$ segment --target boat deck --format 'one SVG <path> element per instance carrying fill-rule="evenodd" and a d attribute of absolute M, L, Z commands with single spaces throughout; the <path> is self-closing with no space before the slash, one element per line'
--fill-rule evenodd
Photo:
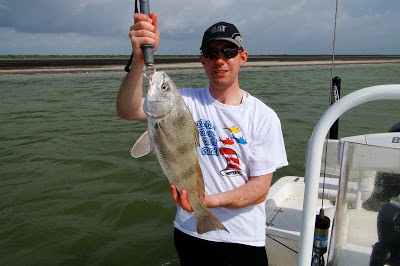
<path fill-rule="evenodd" d="M 267 233 L 266 245 L 267 253 L 275 255 L 269 257 L 269 265 L 296 265 L 297 263 L 301 227 L 304 190 L 304 178 L 293 176 L 287 176 L 279 179 L 269 191 L 266 203 L 266 222 L 266 235 Z M 332 221 L 334 213 L 334 201 L 328 199 L 324 201 L 324 205 L 325 213 Z M 338 183 L 336 178 L 336 180 L 327 179 L 330 189 L 326 188 L 325 193 L 329 193 L 329 190 L 336 191 Z M 319 198 L 317 206 L 321 206 L 321 201 Z M 315 213 L 318 214 L 320 208 L 318 208 Z M 335 197 L 336 193 L 330 197 Z M 322 195 L 322 186 L 320 190 Z M 316 221 L 310 221 L 314 223 Z"/>

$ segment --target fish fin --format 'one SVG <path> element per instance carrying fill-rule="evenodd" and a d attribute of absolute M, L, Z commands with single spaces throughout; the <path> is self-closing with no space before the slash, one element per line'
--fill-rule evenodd
<path fill-rule="evenodd" d="M 141 157 L 149 153 L 153 148 L 152 141 L 148 131 L 145 131 L 141 136 L 136 142 L 131 150 L 131 153 L 132 157 L 137 158 Z"/>
<path fill-rule="evenodd" d="M 200 146 L 199 132 L 198 131 L 196 123 L 193 120 L 193 131 L 195 139 L 195 144 L 196 146 Z"/>
<path fill-rule="evenodd" d="M 216 216 L 212 213 L 201 203 L 200 204 L 202 207 L 201 211 L 195 211 L 196 223 L 196 229 L 197 233 L 202 234 L 206 233 L 210 231 L 219 230 L 223 230 L 229 233 L 226 227 L 220 222 Z M 199 197 L 201 202 L 204 201 L 204 197 L 205 189 L 204 182 L 201 169 L 197 158 L 196 162 L 197 174 L 197 182 Z"/>
<path fill-rule="evenodd" d="M 157 123 L 155 127 L 156 127 L 156 130 L 163 143 L 167 148 L 168 150 L 173 151 L 173 149 L 170 145 L 169 143 L 170 143 L 167 138 L 160 124 L 161 123 Z"/>
<path fill-rule="evenodd" d="M 229 233 L 229 232 L 225 226 L 220 222 L 216 216 L 207 209 L 204 209 L 207 211 L 203 211 L 201 216 L 196 213 L 196 229 L 197 233 L 202 234 L 206 233 L 210 231 L 219 230 L 223 230 Z"/>
<path fill-rule="evenodd" d="M 156 129 L 156 133 L 161 140 L 161 141 L 167 150 L 172 151 L 174 151 L 174 147 L 172 146 L 171 146 L 170 142 L 167 137 L 162 128 L 160 123 L 157 123 L 155 127 Z"/>
<path fill-rule="evenodd" d="M 205 186 L 204 181 L 198 159 L 196 161 L 196 167 L 197 173 L 196 177 L 197 177 L 198 195 L 201 201 L 203 202 L 204 200 Z"/>

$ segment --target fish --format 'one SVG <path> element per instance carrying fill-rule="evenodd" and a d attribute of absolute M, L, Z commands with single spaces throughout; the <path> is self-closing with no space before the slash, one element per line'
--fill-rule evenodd
<path fill-rule="evenodd" d="M 238 143 L 243 144 L 247 144 L 247 142 L 243 137 L 243 136 L 239 138 L 236 138 L 234 135 L 233 137 Z"/>
<path fill-rule="evenodd" d="M 149 88 L 143 105 L 143 109 L 148 118 L 148 129 L 136 142 L 131 151 L 131 155 L 135 158 L 141 157 L 147 154 L 151 151 L 155 152 L 160 165 L 170 184 L 174 184 L 177 188 L 180 194 L 184 188 L 187 191 L 188 199 L 195 214 L 196 226 L 197 233 L 202 234 L 216 230 L 223 230 L 229 232 L 222 223 L 203 203 L 205 190 L 203 177 L 197 154 L 197 147 L 200 146 L 199 134 L 195 123 L 190 112 L 185 103 L 177 87 L 171 78 L 163 71 L 153 73 L 149 80 Z"/>
<path fill-rule="evenodd" d="M 235 143 L 228 137 L 227 139 L 223 140 L 220 138 L 219 137 L 219 141 L 223 142 L 225 145 L 232 145 Z"/>
<path fill-rule="evenodd" d="M 235 126 L 231 127 L 227 127 L 226 124 L 224 129 L 226 129 L 233 133 L 240 133 L 240 129 L 239 129 Z"/>

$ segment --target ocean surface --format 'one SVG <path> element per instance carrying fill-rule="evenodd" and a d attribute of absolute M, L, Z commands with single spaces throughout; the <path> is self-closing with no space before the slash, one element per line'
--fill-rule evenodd
<path fill-rule="evenodd" d="M 178 265 L 178 260 L 173 244 L 173 221 L 176 208 L 171 198 L 169 186 L 153 154 L 137 159 L 130 158 L 130 150 L 135 141 L 146 129 L 146 123 L 119 119 L 116 114 L 115 101 L 124 73 L 102 73 L 13 75 L 0 75 L 0 117 L 1 121 L 0 142 L 0 265 Z M 330 67 L 320 66 L 295 67 L 245 68 L 240 74 L 240 87 L 260 99 L 275 110 L 281 119 L 290 166 L 278 170 L 274 176 L 274 181 L 285 175 L 304 175 L 304 156 L 307 142 L 317 121 L 327 108 L 329 101 Z M 392 100 L 369 103 L 348 112 L 340 120 L 339 136 L 389 131 L 392 125 L 400 121 L 400 103 Z M 400 83 L 400 64 L 379 64 L 375 65 L 359 65 L 335 66 L 334 74 L 342 79 L 342 96 L 361 88 L 374 85 Z M 205 87 L 208 82 L 202 70 L 167 71 L 179 87 Z"/>

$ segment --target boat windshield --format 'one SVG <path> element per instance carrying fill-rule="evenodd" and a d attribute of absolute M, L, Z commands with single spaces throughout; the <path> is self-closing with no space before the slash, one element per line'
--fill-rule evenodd
<path fill-rule="evenodd" d="M 400 218 L 400 148 L 391 148 L 361 144 L 349 142 L 344 142 L 342 152 L 339 191 L 337 199 L 335 216 L 332 231 L 328 257 L 328 265 L 400 265 Z"/>

